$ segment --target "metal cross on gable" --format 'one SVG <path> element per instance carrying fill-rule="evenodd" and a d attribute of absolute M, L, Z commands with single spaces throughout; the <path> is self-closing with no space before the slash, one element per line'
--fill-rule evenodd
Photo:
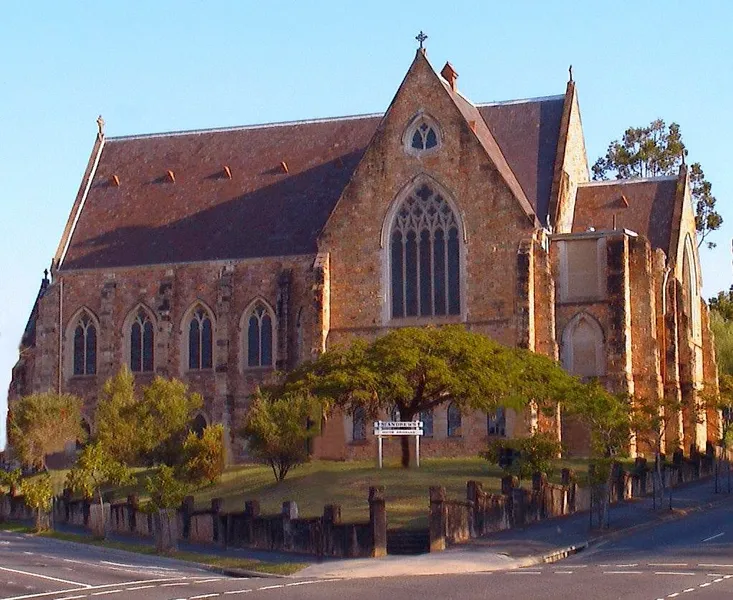
<path fill-rule="evenodd" d="M 424 48 L 423 43 L 424 45 L 424 41 L 429 37 L 421 30 L 415 39 L 419 42 L 420 45 L 419 48 L 422 49 Z"/>

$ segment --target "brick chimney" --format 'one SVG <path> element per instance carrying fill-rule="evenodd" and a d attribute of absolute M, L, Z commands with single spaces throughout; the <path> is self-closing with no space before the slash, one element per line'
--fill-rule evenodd
<path fill-rule="evenodd" d="M 452 90 L 456 91 L 457 87 L 456 85 L 456 81 L 458 77 L 458 74 L 453 67 L 450 62 L 446 62 L 445 66 L 443 68 L 440 73 L 443 78 L 448 82 Z"/>

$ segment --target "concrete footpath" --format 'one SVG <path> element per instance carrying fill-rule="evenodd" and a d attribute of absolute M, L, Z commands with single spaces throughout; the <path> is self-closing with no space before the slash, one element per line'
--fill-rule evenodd
<path fill-rule="evenodd" d="M 667 496 L 662 507 L 657 503 L 655 510 L 652 498 L 635 499 L 612 505 L 610 511 L 610 528 L 601 530 L 591 530 L 587 512 L 545 521 L 522 528 L 501 532 L 452 547 L 443 552 L 414 556 L 389 556 L 378 559 L 358 559 L 331 561 L 312 565 L 298 572 L 299 577 L 356 578 L 469 573 L 514 569 L 562 559 L 600 541 L 643 531 L 670 520 L 683 518 L 691 512 L 704 510 L 725 503 L 733 502 L 733 494 L 727 493 L 727 485 L 722 486 L 726 493 L 714 493 L 714 482 L 712 478 L 672 489 L 672 511 Z"/>

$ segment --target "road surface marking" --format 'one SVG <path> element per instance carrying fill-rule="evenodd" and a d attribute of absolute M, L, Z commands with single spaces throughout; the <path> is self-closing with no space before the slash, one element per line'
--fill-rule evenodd
<path fill-rule="evenodd" d="M 62 598 L 58 599 L 61 600 L 77 600 L 81 598 L 86 598 L 86 595 L 77 595 L 75 596 L 66 596 Z"/>
<path fill-rule="evenodd" d="M 701 584 L 700 583 L 699 587 L 707 587 L 711 585 L 711 583 L 709 582 Z"/>
<path fill-rule="evenodd" d="M 655 571 L 654 574 L 657 575 L 665 575 L 686 576 L 691 576 L 696 574 L 693 572 L 685 572 L 665 571 Z"/>
<path fill-rule="evenodd" d="M 687 566 L 687 563 L 647 563 L 648 566 L 659 567 L 680 567 Z"/>
<path fill-rule="evenodd" d="M 200 584 L 215 582 L 220 581 L 224 578 L 211 578 L 209 579 L 205 579 L 196 581 L 195 583 Z M 245 580 L 249 578 L 247 578 L 237 578 L 240 580 Z"/>
<path fill-rule="evenodd" d="M 720 568 L 733 568 L 733 564 L 718 564 L 704 563 L 700 563 L 697 565 L 701 567 Z"/>
<path fill-rule="evenodd" d="M 683 593 L 688 593 L 694 591 L 694 588 L 688 588 L 684 590 L 683 589 Z"/>
<path fill-rule="evenodd" d="M 209 594 L 204 594 L 190 597 L 188 600 L 198 600 L 208 598 L 216 597 L 220 595 L 221 594 L 216 593 L 213 593 Z"/>
<path fill-rule="evenodd" d="M 107 595 L 109 594 L 120 593 L 124 590 L 120 589 L 116 589 L 112 590 L 108 590 L 97 592 L 90 594 L 93 596 Z"/>
<path fill-rule="evenodd" d="M 714 580 L 713 583 L 717 583 L 723 581 L 723 578 L 718 578 Z"/>
<path fill-rule="evenodd" d="M 733 575 L 724 575 L 724 579 L 728 579 L 732 577 L 733 577 Z"/>
<path fill-rule="evenodd" d="M 303 585 L 317 583 L 317 580 L 314 580 L 310 581 L 305 581 L 295 582 L 287 584 L 285 584 L 285 587 L 290 587 Z"/>
<path fill-rule="evenodd" d="M 615 570 L 613 571 L 604 571 L 603 574 L 642 574 L 643 572 L 644 571 L 630 570 Z"/>
<path fill-rule="evenodd" d="M 702 542 L 707 542 L 715 539 L 720 537 L 724 535 L 724 532 L 720 532 L 722 533 L 717 534 L 702 540 Z"/>
<path fill-rule="evenodd" d="M 23 554 L 28 555 L 32 555 L 35 553 L 28 551 L 23 551 Z"/>
<path fill-rule="evenodd" d="M 88 588 L 92 587 L 91 585 L 83 583 L 62 579 L 25 571 L 17 570 L 5 567 L 0 567 L 0 570 L 18 574 L 25 575 L 58 582 Z"/>
<path fill-rule="evenodd" d="M 283 588 L 285 586 L 281 584 L 280 585 L 276 585 L 266 586 L 258 588 L 258 590 L 266 590 Z"/>
<path fill-rule="evenodd" d="M 539 571 L 510 571 L 506 574 L 525 574 L 540 575 L 543 574 Z"/>
<path fill-rule="evenodd" d="M 177 582 L 175 583 L 168 583 L 160 585 L 160 587 L 170 587 L 183 586 L 187 586 L 191 584 L 188 582 Z"/>
<path fill-rule="evenodd" d="M 253 591 L 250 589 L 246 589 L 244 590 L 238 590 L 228 591 L 224 592 L 224 595 L 238 594 L 247 593 Z"/>
<path fill-rule="evenodd" d="M 628 564 L 617 564 L 616 567 L 625 568 L 635 567 L 638 566 L 638 563 L 630 563 Z"/>
<path fill-rule="evenodd" d="M 574 572 L 570 570 L 555 570 L 557 571 L 553 571 L 557 574 L 571 574 Z"/>
<path fill-rule="evenodd" d="M 668 595 L 669 598 L 673 598 L 679 595 L 679 592 L 675 592 Z"/>
<path fill-rule="evenodd" d="M 149 589 L 154 587 L 156 586 L 150 585 L 144 585 L 140 586 L 132 587 L 127 588 L 128 591 L 132 591 L 144 589 Z"/>

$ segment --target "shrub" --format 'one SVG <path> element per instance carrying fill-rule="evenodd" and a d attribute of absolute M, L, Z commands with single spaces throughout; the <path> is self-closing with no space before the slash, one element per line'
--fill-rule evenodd
<path fill-rule="evenodd" d="M 500 466 L 506 474 L 516 475 L 521 481 L 531 478 L 534 472 L 543 472 L 550 475 L 554 467 L 554 461 L 558 456 L 561 450 L 561 445 L 551 434 L 536 432 L 528 437 L 497 440 L 491 443 L 486 451 L 481 452 L 480 456 L 492 463 Z"/>
<path fill-rule="evenodd" d="M 22 482 L 21 489 L 26 505 L 36 510 L 36 531 L 41 531 L 48 528 L 48 522 L 43 517 L 44 513 L 50 512 L 52 508 L 53 494 L 53 489 L 50 476 L 47 474 L 27 479 Z"/>
<path fill-rule="evenodd" d="M 225 467 L 224 429 L 222 425 L 214 425 L 205 427 L 200 438 L 193 432 L 189 433 L 183 444 L 184 461 L 183 470 L 184 475 L 189 481 L 197 483 L 203 481 L 214 483 L 220 479 Z"/>
<path fill-rule="evenodd" d="M 318 403 L 304 392 L 285 393 L 279 397 L 262 394 L 256 397 L 250 407 L 242 434 L 248 444 L 248 448 L 251 454 L 269 464 L 277 481 L 282 481 L 290 470 L 308 460 L 308 441 L 318 433 L 318 427 L 308 425 L 320 422 L 320 417 L 315 418 L 319 408 Z"/>
<path fill-rule="evenodd" d="M 174 468 L 162 464 L 157 470 L 156 474 L 152 477 L 148 476 L 146 484 L 146 490 L 150 495 L 150 503 L 157 509 L 167 509 L 176 508 L 180 506 L 188 491 L 188 486 L 183 482 L 176 478 Z"/>

